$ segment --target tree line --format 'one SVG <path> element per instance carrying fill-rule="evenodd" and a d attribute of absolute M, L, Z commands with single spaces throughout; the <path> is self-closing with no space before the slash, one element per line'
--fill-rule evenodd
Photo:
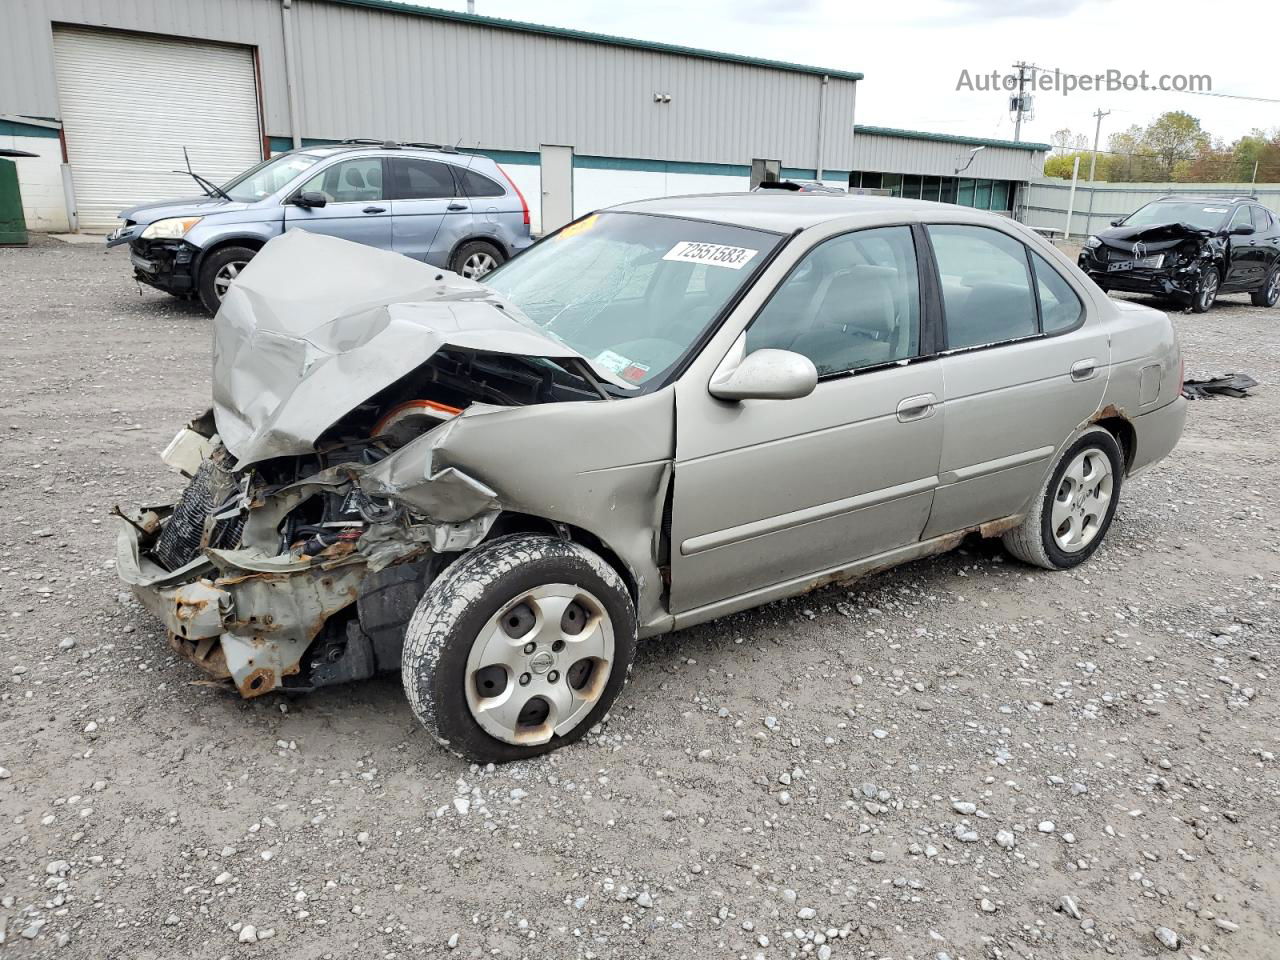
<path fill-rule="evenodd" d="M 1248 183 L 1254 181 L 1256 164 L 1256 183 L 1280 182 L 1280 128 L 1258 129 L 1229 143 L 1203 129 L 1198 119 L 1183 111 L 1170 111 L 1157 117 L 1145 127 L 1136 124 L 1108 136 L 1105 149 L 1097 153 L 1095 181 L 1130 182 Z M 1089 135 L 1064 128 L 1055 132 L 1052 138 L 1053 150 L 1045 161 L 1044 176 L 1071 179 L 1074 160 L 1080 158 L 1079 176 L 1082 180 L 1088 178 L 1092 153 Z"/>

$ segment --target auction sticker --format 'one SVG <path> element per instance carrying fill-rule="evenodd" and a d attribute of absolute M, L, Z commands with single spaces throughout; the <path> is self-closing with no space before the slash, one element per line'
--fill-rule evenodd
<path fill-rule="evenodd" d="M 644 380 L 651 368 L 647 365 L 623 356 L 611 350 L 605 350 L 594 358 L 594 363 L 625 380 L 630 383 L 638 383 Z"/>
<path fill-rule="evenodd" d="M 663 260 L 713 265 L 735 269 L 741 269 L 759 252 L 755 249 L 692 241 L 680 241 L 664 255 Z"/>

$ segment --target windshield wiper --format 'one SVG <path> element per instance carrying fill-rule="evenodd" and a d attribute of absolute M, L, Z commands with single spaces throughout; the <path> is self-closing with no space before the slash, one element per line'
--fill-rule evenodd
<path fill-rule="evenodd" d="M 172 172 L 187 173 L 202 189 L 207 196 L 212 197 L 217 196 L 232 202 L 232 197 L 220 187 L 198 174 L 192 170 L 187 150 L 184 145 L 183 150 L 186 167 L 186 171 L 178 170 Z"/>

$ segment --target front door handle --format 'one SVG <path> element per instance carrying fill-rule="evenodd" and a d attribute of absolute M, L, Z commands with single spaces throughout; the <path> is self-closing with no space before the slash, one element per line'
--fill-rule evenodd
<path fill-rule="evenodd" d="M 386 212 L 385 208 L 377 206 L 368 206 L 362 209 L 364 214 L 376 214 Z"/>
<path fill-rule="evenodd" d="M 896 409 L 897 419 L 905 423 L 925 419 L 933 415 L 937 402 L 936 397 L 932 392 L 906 398 L 899 402 Z"/>
<path fill-rule="evenodd" d="M 1098 366 L 1098 361 L 1094 358 L 1088 358 L 1077 361 L 1073 364 L 1070 371 L 1072 380 L 1078 382 L 1090 380 L 1095 376 Z"/>
<path fill-rule="evenodd" d="M 449 211 L 462 211 L 468 209 L 466 204 L 460 203 L 451 203 L 445 208 Z"/>

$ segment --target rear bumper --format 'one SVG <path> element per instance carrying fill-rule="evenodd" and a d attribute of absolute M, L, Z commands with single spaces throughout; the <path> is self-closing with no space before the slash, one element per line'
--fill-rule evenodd
<path fill-rule="evenodd" d="M 1136 447 L 1128 476 L 1133 477 L 1172 453 L 1182 434 L 1187 414 L 1187 400 L 1179 395 L 1174 401 L 1146 414 L 1136 417 L 1133 422 L 1136 438 Z"/>
<path fill-rule="evenodd" d="M 129 246 L 130 261 L 137 281 L 178 296 L 196 292 L 196 262 L 200 249 L 182 240 L 150 241 L 133 240 Z"/>

